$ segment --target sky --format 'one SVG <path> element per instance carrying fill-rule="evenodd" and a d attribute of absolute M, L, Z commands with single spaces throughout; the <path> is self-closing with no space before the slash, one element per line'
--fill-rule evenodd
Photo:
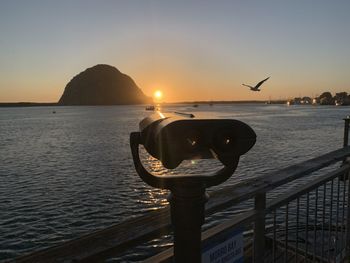
<path fill-rule="evenodd" d="M 251 100 L 286 99 L 301 96 L 315 97 L 325 91 L 336 92 L 345 91 L 350 92 L 349 72 L 350 66 L 350 1 L 300 0 L 287 1 L 281 0 L 232 0 L 202 1 L 138 0 L 80 0 L 41 1 L 29 0 L 0 0 L 0 102 L 28 101 L 35 102 L 54 102 L 58 101 L 67 83 L 80 72 L 97 64 L 110 64 L 132 78 L 147 96 L 152 96 L 155 90 L 162 90 L 164 102 L 204 100 Z M 241 83 L 253 85 L 268 76 L 272 77 L 262 87 L 261 92 L 252 92 Z"/>

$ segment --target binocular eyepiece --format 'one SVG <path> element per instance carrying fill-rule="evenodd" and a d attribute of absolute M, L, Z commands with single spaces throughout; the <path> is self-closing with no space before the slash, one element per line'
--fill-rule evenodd
<path fill-rule="evenodd" d="M 141 141 L 148 153 L 162 162 L 163 166 L 169 169 L 175 169 L 183 160 L 202 159 L 217 158 L 223 165 L 228 166 L 238 162 L 240 156 L 246 153 L 252 148 L 256 141 L 256 135 L 252 128 L 246 124 L 240 121 L 231 119 L 199 119 L 174 115 L 166 115 L 158 112 L 140 121 L 140 131 Z"/>

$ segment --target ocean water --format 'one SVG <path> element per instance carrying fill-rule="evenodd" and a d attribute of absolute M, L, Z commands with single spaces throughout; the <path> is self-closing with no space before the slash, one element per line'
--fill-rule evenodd
<path fill-rule="evenodd" d="M 144 105 L 99 107 L 42 107 L 20 108 L 0 108 L 0 260 L 11 258 L 55 245 L 60 243 L 146 213 L 167 205 L 166 199 L 167 191 L 153 189 L 142 182 L 134 170 L 129 145 L 129 133 L 138 130 L 138 122 L 151 113 L 144 110 Z M 343 133 L 343 118 L 350 114 L 350 109 L 346 107 L 322 106 L 299 106 L 248 104 L 234 105 L 200 105 L 197 109 L 187 105 L 166 106 L 162 110 L 166 112 L 180 111 L 202 116 L 238 119 L 250 125 L 257 133 L 257 142 L 253 149 L 243 156 L 235 173 L 228 181 L 216 188 L 236 183 L 251 177 L 263 176 L 271 172 L 342 147 Z M 185 162 L 175 173 L 206 173 L 216 170 L 219 166 L 218 161 Z M 143 160 L 160 175 L 170 172 L 162 168 L 158 162 L 144 154 Z M 221 220 L 215 217 L 211 220 Z"/>

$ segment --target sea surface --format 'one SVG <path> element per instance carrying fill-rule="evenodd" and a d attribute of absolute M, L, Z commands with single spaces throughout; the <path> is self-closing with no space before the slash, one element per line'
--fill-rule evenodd
<path fill-rule="evenodd" d="M 96 230 L 102 229 L 167 205 L 167 191 L 154 189 L 146 185 L 136 174 L 132 161 L 129 143 L 129 133 L 138 130 L 138 122 L 151 113 L 142 106 L 134 106 L 80 107 L 52 107 L 0 108 L 0 260 L 9 259 L 58 244 Z M 189 105 L 164 106 L 161 111 L 168 112 L 181 111 L 201 116 L 237 119 L 246 123 L 254 129 L 257 135 L 257 143 L 246 155 L 242 156 L 238 167 L 234 175 L 217 189 L 226 185 L 231 185 L 251 177 L 263 176 L 271 172 L 342 147 L 343 137 L 343 118 L 350 114 L 350 108 L 330 106 L 298 106 L 251 104 L 199 105 L 198 109 Z M 158 174 L 175 173 L 184 173 L 199 174 L 211 172 L 219 168 L 220 164 L 216 160 L 189 162 L 185 162 L 175 172 L 163 169 L 158 162 L 143 153 L 144 162 Z"/>

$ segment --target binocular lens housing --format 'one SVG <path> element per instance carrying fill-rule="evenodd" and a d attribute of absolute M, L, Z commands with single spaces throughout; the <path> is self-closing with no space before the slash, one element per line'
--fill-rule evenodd
<path fill-rule="evenodd" d="M 163 166 L 169 169 L 174 169 L 184 160 L 218 158 L 226 167 L 238 160 L 240 156 L 244 154 L 252 148 L 256 141 L 256 135 L 252 128 L 246 124 L 240 121 L 231 119 L 207 119 L 185 118 L 172 115 L 166 117 L 159 112 L 144 119 L 140 124 L 141 141 L 147 151 L 154 157 L 162 162 Z"/>

